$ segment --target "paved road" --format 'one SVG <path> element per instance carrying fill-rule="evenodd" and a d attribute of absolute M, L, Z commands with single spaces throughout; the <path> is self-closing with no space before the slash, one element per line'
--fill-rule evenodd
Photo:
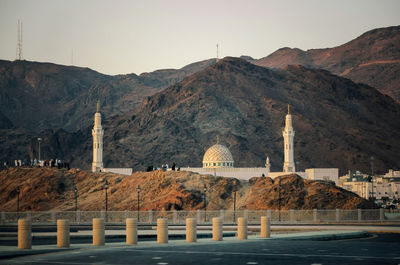
<path fill-rule="evenodd" d="M 247 241 L 227 240 L 220 242 L 214 242 L 205 239 L 195 243 L 189 244 L 182 241 L 171 241 L 166 245 L 159 245 L 152 243 L 145 243 L 134 246 L 111 245 L 103 248 L 90 248 L 17 258 L 9 260 L 0 260 L 0 264 L 112 264 L 152 264 L 156 265 L 205 264 L 312 264 L 400 264 L 400 234 L 375 234 L 371 237 L 362 239 L 338 240 L 332 241 L 292 240 L 251 240 Z"/>

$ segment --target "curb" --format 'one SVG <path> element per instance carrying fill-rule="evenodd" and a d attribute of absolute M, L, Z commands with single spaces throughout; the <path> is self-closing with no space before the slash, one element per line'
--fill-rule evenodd
<path fill-rule="evenodd" d="M 372 235 L 367 231 L 360 231 L 358 232 L 351 232 L 336 234 L 311 235 L 313 236 L 307 235 L 297 235 L 289 237 L 283 238 L 279 238 L 281 240 L 306 240 L 323 241 L 340 240 L 349 239 L 353 239 L 370 237 Z"/>

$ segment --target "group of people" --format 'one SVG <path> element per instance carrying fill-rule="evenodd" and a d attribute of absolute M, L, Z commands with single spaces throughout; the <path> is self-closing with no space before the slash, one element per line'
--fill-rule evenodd
<path fill-rule="evenodd" d="M 172 167 L 168 167 L 170 166 L 167 164 L 163 164 L 160 168 L 156 166 L 148 166 L 147 168 L 147 172 L 149 172 L 157 170 L 168 171 L 172 170 L 173 171 L 180 171 L 180 168 L 177 168 L 176 170 L 176 164 L 174 163 L 173 162 Z"/>
<path fill-rule="evenodd" d="M 30 167 L 56 167 L 60 169 L 63 168 L 70 169 L 70 165 L 69 162 L 63 161 L 59 159 L 41 160 L 39 160 L 35 158 L 35 159 L 14 160 L 14 166 L 17 167 L 27 166 Z M 4 168 L 8 168 L 9 166 L 8 162 L 4 162 L 3 164 Z"/>

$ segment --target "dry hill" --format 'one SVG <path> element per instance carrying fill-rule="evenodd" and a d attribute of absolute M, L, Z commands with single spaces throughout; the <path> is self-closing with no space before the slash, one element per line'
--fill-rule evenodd
<path fill-rule="evenodd" d="M 275 180 L 265 177 L 254 178 L 249 182 L 240 182 L 236 179 L 201 175 L 190 172 L 166 172 L 158 171 L 145 173 L 137 172 L 130 176 L 80 171 L 73 169 L 69 171 L 49 168 L 12 168 L 0 171 L 0 211 L 15 211 L 17 202 L 17 188 L 20 187 L 20 204 L 21 210 L 47 211 L 52 210 L 74 210 L 74 187 L 78 189 L 78 204 L 80 210 L 93 211 L 104 209 L 105 192 L 104 187 L 106 179 L 109 185 L 108 195 L 109 203 L 108 210 L 137 210 L 137 196 L 136 189 L 140 184 L 141 190 L 141 210 L 172 210 L 204 209 L 203 188 L 207 186 L 207 209 L 211 210 L 224 209 L 233 209 L 233 192 L 237 191 L 237 203 L 238 209 L 278 209 L 278 183 L 280 178 L 281 186 L 281 209 L 339 209 L 371 208 L 369 202 L 352 193 L 325 182 L 304 180 L 296 175 L 283 176 Z"/>

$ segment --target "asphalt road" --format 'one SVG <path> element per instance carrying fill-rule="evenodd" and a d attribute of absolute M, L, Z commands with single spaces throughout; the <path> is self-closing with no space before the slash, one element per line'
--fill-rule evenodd
<path fill-rule="evenodd" d="M 120 264 L 152 264 L 156 265 L 205 264 L 311 264 L 400 264 L 400 234 L 375 234 L 371 237 L 360 239 L 325 241 L 299 240 L 266 240 L 236 241 L 213 242 L 209 240 L 205 240 L 189 244 L 182 241 L 170 241 L 170 244 L 162 245 L 155 244 L 144 246 L 126 246 L 80 249 L 40 255 L 22 257 L 9 260 L 0 260 L 0 264 Z"/>

